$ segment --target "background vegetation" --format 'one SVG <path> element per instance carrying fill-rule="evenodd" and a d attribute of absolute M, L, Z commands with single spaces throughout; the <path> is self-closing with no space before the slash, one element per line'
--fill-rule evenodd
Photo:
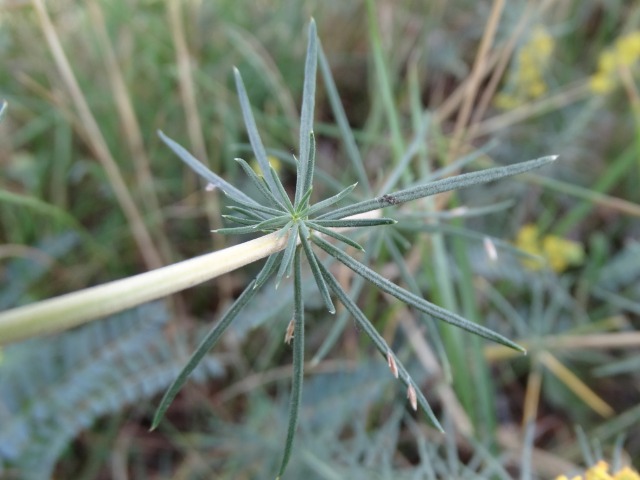
<path fill-rule="evenodd" d="M 407 185 L 441 168 L 452 173 L 559 153 L 561 160 L 544 170 L 455 194 L 435 197 L 404 214 L 413 218 L 398 225 L 402 240 L 382 246 L 376 258 L 365 258 L 375 270 L 421 292 L 426 298 L 494 329 L 529 348 L 525 357 L 457 332 L 440 330 L 441 341 L 424 333 L 416 315 L 372 289 L 362 289 L 357 301 L 421 384 L 449 435 L 436 434 L 421 415 L 414 416 L 383 362 L 350 321 L 325 315 L 320 299 L 308 313 L 306 382 L 297 440 L 287 478 L 547 478 L 578 473 L 602 459 L 612 461 L 612 471 L 640 459 L 639 399 L 640 217 L 640 6 L 631 1 L 367 1 L 363 2 L 92 0 L 55 2 L 8 0 L 0 1 L 0 95 L 9 103 L 0 127 L 0 310 L 112 280 L 230 245 L 240 240 L 208 233 L 221 225 L 221 197 L 205 189 L 154 133 L 160 128 L 237 186 L 245 181 L 233 157 L 251 160 L 233 84 L 232 66 L 241 70 L 263 139 L 286 177 L 295 147 L 308 19 L 314 17 L 370 180 L 377 192 L 408 151 L 412 162 L 401 174 Z M 286 427 L 291 350 L 283 341 L 293 302 L 288 289 L 268 290 L 242 315 L 175 402 L 157 432 L 147 432 L 155 405 L 201 337 L 258 268 L 251 266 L 175 296 L 64 334 L 0 348 L 0 474 L 7 478 L 272 478 L 277 468 Z M 326 193 L 334 192 L 331 177 L 346 186 L 359 178 L 350 167 L 321 81 L 316 105 L 317 165 L 325 174 Z M 351 283 L 348 271 L 335 270 L 342 283 Z"/>

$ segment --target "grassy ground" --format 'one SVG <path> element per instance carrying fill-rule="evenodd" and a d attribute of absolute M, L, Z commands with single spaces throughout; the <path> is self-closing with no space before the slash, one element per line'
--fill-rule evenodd
<path fill-rule="evenodd" d="M 633 2 L 566 1 L 298 2 L 61 1 L 56 2 L 4 0 L 0 5 L 1 96 L 9 103 L 0 127 L 0 308 L 4 309 L 120 278 L 241 241 L 208 233 L 221 225 L 223 199 L 208 191 L 155 136 L 160 128 L 225 178 L 244 185 L 234 157 L 250 158 L 232 78 L 234 64 L 242 72 L 265 144 L 286 158 L 296 149 L 307 19 L 314 17 L 372 185 L 377 192 L 418 137 L 411 164 L 399 174 L 405 186 L 445 167 L 454 173 L 558 153 L 560 160 L 542 171 L 424 202 L 397 231 L 405 239 L 385 244 L 369 262 L 379 273 L 419 289 L 426 298 L 513 338 L 529 349 L 526 358 L 447 328 L 438 331 L 441 342 L 426 334 L 417 315 L 366 287 L 357 299 L 363 309 L 421 379 L 424 390 L 450 435 L 441 436 L 407 410 L 384 365 L 349 320 L 337 322 L 312 307 L 307 331 L 308 377 L 290 478 L 547 478 L 581 472 L 601 459 L 640 467 L 639 403 L 640 217 L 640 8 Z M 2 349 L 0 391 L 19 391 L 20 405 L 0 395 L 0 419 L 24 418 L 22 439 L 41 417 L 60 418 L 61 406 L 53 400 L 32 408 L 33 396 L 63 400 L 77 390 L 75 415 L 46 433 L 66 440 L 49 452 L 58 478 L 271 478 L 278 464 L 285 431 L 291 350 L 282 342 L 293 302 L 283 290 L 263 295 L 211 356 L 212 367 L 178 397 L 159 433 L 146 430 L 164 384 L 151 373 L 161 356 L 169 380 L 205 329 L 240 291 L 255 268 L 250 267 L 173 297 L 139 318 L 165 318 L 144 340 L 122 321 L 105 343 L 88 341 L 109 333 L 73 333 L 93 348 L 80 365 L 68 363 L 74 343 L 57 338 Z M 345 186 L 356 181 L 323 85 L 317 101 L 318 168 Z M 32 475 L 34 450 L 11 451 L 4 442 L 0 433 L 0 463 L 11 479 Z M 38 348 L 50 348 L 54 373 L 29 376 Z M 112 370 L 114 379 L 86 373 L 102 366 Z M 455 162 L 476 152 L 470 166 Z M 129 374 L 134 351 L 139 374 Z M 324 192 L 333 193 L 331 181 L 322 182 Z M 338 271 L 341 281 L 350 283 L 349 273 Z"/>

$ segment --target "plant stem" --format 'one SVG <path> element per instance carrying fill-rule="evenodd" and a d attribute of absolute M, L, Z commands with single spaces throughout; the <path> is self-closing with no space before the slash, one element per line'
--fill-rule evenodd
<path fill-rule="evenodd" d="M 159 298 L 181 291 L 242 267 L 284 249 L 287 243 L 288 235 L 279 235 L 278 231 L 247 242 L 137 275 L 6 311 L 0 313 L 0 345 L 33 337 L 60 332 Z M 373 211 L 356 218 L 372 218 L 380 216 L 380 211 Z M 346 230 L 340 227 L 338 231 Z"/>

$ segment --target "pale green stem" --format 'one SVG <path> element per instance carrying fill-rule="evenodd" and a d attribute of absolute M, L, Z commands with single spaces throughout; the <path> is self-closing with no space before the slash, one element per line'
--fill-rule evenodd
<path fill-rule="evenodd" d="M 289 235 L 280 236 L 278 231 L 250 241 L 224 249 L 130 277 L 6 311 L 0 313 L 0 345 L 44 335 L 60 332 L 77 326 L 186 289 L 227 273 L 284 249 Z M 357 218 L 370 218 L 380 216 L 379 210 Z"/>

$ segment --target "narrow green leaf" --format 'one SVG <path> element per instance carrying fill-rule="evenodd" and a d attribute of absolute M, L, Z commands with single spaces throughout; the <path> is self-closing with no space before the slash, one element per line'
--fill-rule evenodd
<path fill-rule="evenodd" d="M 300 140 L 299 158 L 296 183 L 295 204 L 298 205 L 301 197 L 308 187 L 305 185 L 310 167 L 309 163 L 310 155 L 310 135 L 313 129 L 316 81 L 317 61 L 317 38 L 315 21 L 312 19 L 310 24 L 304 75 L 303 95 L 300 122 L 300 130 L 299 134 Z"/>
<path fill-rule="evenodd" d="M 343 309 L 338 314 L 329 331 L 324 337 L 322 343 L 315 353 L 310 363 L 313 366 L 317 366 L 328 354 L 335 345 L 347 324 L 347 320 L 350 315 L 349 310 Z M 367 282 L 362 276 L 355 276 L 350 283 L 349 297 L 355 302 L 359 297 L 364 287 Z M 365 249 L 364 258 L 364 262 L 366 263 L 376 256 L 375 254 L 378 250 L 380 236 L 369 236 Z"/>
<path fill-rule="evenodd" d="M 256 228 L 255 224 L 250 226 L 221 228 L 216 230 L 211 230 L 212 233 L 216 233 L 226 235 L 238 235 L 256 233 Z"/>
<path fill-rule="evenodd" d="M 387 225 L 394 224 L 398 222 L 392 218 L 384 218 L 361 219 L 354 218 L 352 219 L 324 219 L 314 220 L 314 224 L 326 227 L 337 228 L 354 228 Z"/>
<path fill-rule="evenodd" d="M 281 210 L 265 206 L 260 204 L 241 201 L 234 199 L 238 204 L 253 210 L 254 212 L 258 212 L 263 213 L 269 216 L 279 216 L 286 212 L 284 212 Z"/>
<path fill-rule="evenodd" d="M 265 216 L 249 208 L 240 207 L 233 205 L 227 207 L 229 210 L 245 215 L 246 219 L 254 220 L 253 224 L 265 220 Z"/>
<path fill-rule="evenodd" d="M 331 197 L 321 201 L 311 206 L 308 211 L 309 216 L 313 215 L 322 210 L 340 201 L 351 193 L 357 185 L 357 183 L 355 183 L 341 191 L 337 194 Z"/>
<path fill-rule="evenodd" d="M 264 197 L 270 201 L 274 207 L 279 207 L 286 211 L 286 209 L 279 199 L 274 196 L 274 195 L 265 183 L 264 179 L 258 176 L 248 163 L 242 159 L 236 158 L 235 160 L 239 163 L 251 181 L 261 193 Z"/>
<path fill-rule="evenodd" d="M 261 171 L 269 188 L 277 199 L 280 194 L 273 180 L 268 174 L 270 167 L 266 151 L 259 134 L 245 87 L 242 78 L 238 69 L 234 67 L 234 76 L 239 100 L 244 121 L 252 148 Z"/>
<path fill-rule="evenodd" d="M 302 186 L 302 191 L 305 194 L 301 197 L 296 205 L 297 208 L 305 208 L 309 204 L 304 202 L 305 196 L 308 199 L 310 195 L 310 191 L 312 187 L 313 182 L 313 178 L 315 166 L 316 148 L 315 137 L 312 131 L 309 136 L 310 137 L 309 144 L 309 159 L 304 180 Z"/>
<path fill-rule="evenodd" d="M 287 224 L 291 219 L 290 215 L 282 215 L 265 220 L 259 223 L 254 226 L 254 231 L 271 230 L 281 228 Z"/>
<path fill-rule="evenodd" d="M 212 329 L 196 349 L 185 366 L 170 386 L 163 397 L 157 409 L 152 422 L 151 430 L 157 428 L 166 411 L 179 391 L 183 386 L 190 375 L 204 357 L 218 341 L 222 335 L 244 306 L 253 298 L 257 291 L 254 287 L 255 279 L 246 288 L 220 320 Z M 267 262 L 258 276 L 267 277 L 273 273 L 275 264 Z"/>
<path fill-rule="evenodd" d="M 286 275 L 288 278 L 297 244 L 298 232 L 298 224 L 293 224 L 289 229 L 289 237 L 287 240 L 287 244 L 283 253 L 282 261 L 276 275 L 276 287 L 277 289 L 282 279 Z"/>
<path fill-rule="evenodd" d="M 276 188 L 284 202 L 285 207 L 290 213 L 294 213 L 294 207 L 280 179 L 277 174 L 276 170 L 271 166 L 270 166 L 268 174 L 274 183 Z"/>
<path fill-rule="evenodd" d="M 277 252 L 277 253 L 270 255 L 258 275 L 256 276 L 253 289 L 259 289 L 268 279 L 271 275 L 275 269 L 277 262 L 282 256 L 282 252 Z"/>
<path fill-rule="evenodd" d="M 313 188 L 311 187 L 310 187 L 301 199 L 299 203 L 296 207 L 298 214 L 299 215 L 303 215 L 308 216 L 308 206 L 309 200 L 311 196 Z"/>
<path fill-rule="evenodd" d="M 327 309 L 331 314 L 335 314 L 335 308 L 330 295 L 329 291 L 318 266 L 319 261 L 312 249 L 308 239 L 310 238 L 311 233 L 304 223 L 304 222 L 299 223 L 300 229 L 300 237 L 302 246 L 304 250 L 316 283 Z"/>
<path fill-rule="evenodd" d="M 526 352 L 523 348 L 507 338 L 483 326 L 467 320 L 460 316 L 443 308 L 433 304 L 414 294 L 396 285 L 343 252 L 329 243 L 317 236 L 313 236 L 312 240 L 321 248 L 338 260 L 385 292 L 422 312 L 472 333 L 522 352 Z"/>
<path fill-rule="evenodd" d="M 468 187 L 477 184 L 490 182 L 501 178 L 518 174 L 540 167 L 556 160 L 557 156 L 553 155 L 508 166 L 488 169 L 456 176 L 405 189 L 395 193 L 386 195 L 347 206 L 322 215 L 318 219 L 326 218 L 330 219 L 341 218 L 389 206 L 401 204 L 409 201 L 444 192 Z"/>
<path fill-rule="evenodd" d="M 393 189 L 401 178 L 401 176 L 406 174 L 409 165 L 411 161 L 425 144 L 425 136 L 429 123 L 428 118 L 429 120 L 428 111 L 423 116 L 425 121 L 421 121 L 419 129 L 415 134 L 413 140 L 387 178 L 382 187 L 378 190 L 382 192 L 387 192 Z"/>
<path fill-rule="evenodd" d="M 399 270 L 401 277 L 411 291 L 419 296 L 420 290 L 417 280 L 411 273 L 405 261 L 404 257 L 391 237 L 395 237 L 399 242 L 405 240 L 395 229 L 390 231 L 393 235 L 384 235 L 384 241 L 387 249 L 391 256 L 391 260 L 395 263 Z M 426 315 L 422 312 L 418 312 L 420 318 L 426 325 L 430 342 L 433 346 L 445 372 L 451 372 L 451 367 L 442 338 L 435 322 L 430 316 Z"/>
<path fill-rule="evenodd" d="M 361 251 L 365 251 L 363 247 L 353 240 L 348 237 L 328 228 L 321 226 L 316 223 L 311 221 L 307 221 L 306 224 L 308 227 L 321 233 L 334 238 L 340 241 Z"/>
<path fill-rule="evenodd" d="M 339 95 L 327 58 L 319 41 L 318 49 L 320 66 L 328 98 L 331 105 L 334 117 L 338 125 L 342 139 L 345 145 L 347 155 L 356 173 L 359 182 L 364 186 L 366 194 L 370 196 L 372 192 L 360 153 L 357 146 Z"/>
<path fill-rule="evenodd" d="M 288 464 L 293 446 L 293 442 L 297 425 L 302 394 L 304 371 L 304 309 L 302 289 L 301 254 L 297 247 L 294 262 L 294 325 L 293 352 L 293 373 L 288 426 L 284 452 L 278 476 L 279 479 L 284 473 Z"/>
<path fill-rule="evenodd" d="M 245 226 L 255 226 L 258 222 L 254 219 L 249 219 L 245 217 L 239 217 L 231 215 L 221 215 L 222 217 L 223 218 L 231 222 L 237 223 L 237 224 Z M 232 228 L 237 228 L 235 227 L 229 227 Z"/>
<path fill-rule="evenodd" d="M 407 387 L 410 385 L 414 388 L 418 402 L 434 426 L 443 432 L 444 431 L 426 399 L 417 385 L 413 380 L 406 369 L 397 357 L 393 353 L 384 339 L 377 331 L 335 278 L 324 265 L 319 264 L 320 269 L 330 289 L 332 290 L 354 318 L 360 327 L 372 341 L 378 350 L 385 358 L 389 355 L 392 355 L 398 370 L 398 377 Z"/>
<path fill-rule="evenodd" d="M 158 130 L 158 134 L 162 141 L 168 146 L 195 172 L 209 182 L 222 190 L 226 194 L 233 199 L 237 201 L 243 201 L 252 205 L 257 204 L 255 201 L 213 172 L 193 156 L 183 147 L 163 133 L 162 131 Z"/>

